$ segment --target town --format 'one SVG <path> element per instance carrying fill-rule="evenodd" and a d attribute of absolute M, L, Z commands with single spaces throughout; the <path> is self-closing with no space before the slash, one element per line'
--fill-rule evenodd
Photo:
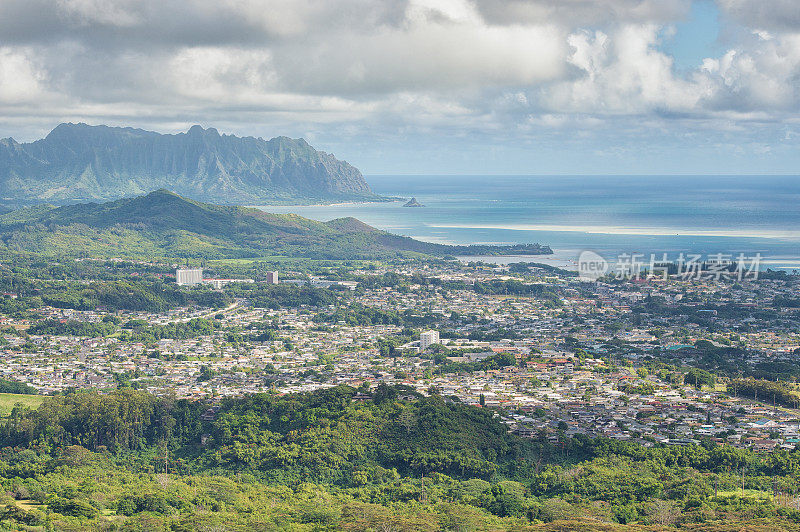
<path fill-rule="evenodd" d="M 736 381 L 748 377 L 763 377 L 792 385 L 800 373 L 800 312 L 794 295 L 800 285 L 796 276 L 768 272 L 753 280 L 690 279 L 668 276 L 629 281 L 607 278 L 587 283 L 568 271 L 530 263 L 501 266 L 484 263 L 402 261 L 395 264 L 371 263 L 336 272 L 324 269 L 316 274 L 269 271 L 261 279 L 205 278 L 202 270 L 149 264 L 185 289 L 229 291 L 230 302 L 220 309 L 191 305 L 156 312 L 114 309 L 81 310 L 44 304 L 24 315 L 7 311 L 2 317 L 2 377 L 28 385 L 44 395 L 88 388 L 108 390 L 127 385 L 156 394 L 209 402 L 208 416 L 213 417 L 215 404 L 224 397 L 263 392 L 282 394 L 345 385 L 358 388 L 364 399 L 384 384 L 404 391 L 408 399 L 435 394 L 445 399 L 494 409 L 512 432 L 525 437 L 547 437 L 553 441 L 578 434 L 636 441 L 642 444 L 692 445 L 707 441 L 767 452 L 800 444 L 800 410 L 773 397 L 735 392 Z M 295 300 L 285 305 L 259 306 L 258 298 L 247 298 L 247 291 L 271 287 L 326 293 L 327 299 L 319 306 Z M 189 333 L 146 337 L 129 332 L 183 325 Z M 19 296 L 11 291 L 2 296 L 7 302 Z"/>

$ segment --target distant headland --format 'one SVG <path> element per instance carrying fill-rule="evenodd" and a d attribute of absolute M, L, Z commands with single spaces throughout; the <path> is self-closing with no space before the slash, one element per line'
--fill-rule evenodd
<path fill-rule="evenodd" d="M 220 134 L 216 129 L 193 126 L 185 133 L 163 134 L 137 129 L 71 123 L 58 125 L 44 139 L 22 144 L 10 138 L 0 139 L 0 201 L 14 207 L 46 202 L 59 205 L 89 201 L 105 201 L 137 196 L 165 187 L 191 199 L 229 205 L 300 204 L 386 200 L 372 192 L 358 169 L 328 153 L 316 150 L 304 140 L 279 137 L 269 140 Z"/>

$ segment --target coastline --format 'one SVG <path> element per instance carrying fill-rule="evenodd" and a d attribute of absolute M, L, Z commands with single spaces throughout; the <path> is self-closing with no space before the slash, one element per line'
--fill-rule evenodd
<path fill-rule="evenodd" d="M 395 197 L 381 197 L 381 199 L 325 203 L 310 203 L 306 204 L 298 203 L 275 203 L 255 205 L 246 205 L 243 207 L 252 208 L 263 209 L 271 207 L 291 208 L 294 207 L 302 208 L 317 207 L 329 207 L 352 206 L 375 204 L 385 204 L 405 201 L 405 198 Z"/>
<path fill-rule="evenodd" d="M 716 229 L 706 228 L 702 229 L 635 227 L 592 225 L 526 224 L 488 224 L 476 223 L 474 224 L 431 224 L 430 227 L 441 229 L 494 229 L 512 231 L 532 231 L 582 233 L 590 235 L 622 235 L 645 236 L 689 236 L 735 238 L 757 238 L 791 240 L 789 241 L 800 240 L 800 230 Z"/>
<path fill-rule="evenodd" d="M 590 176 L 553 179 L 517 177 L 477 176 L 458 177 L 418 176 L 402 179 L 370 177 L 370 185 L 377 194 L 386 197 L 416 197 L 426 209 L 404 209 L 401 202 L 350 201 L 327 204 L 259 207 L 263 211 L 290 212 L 321 221 L 350 216 L 379 229 L 427 242 L 459 246 L 472 243 L 503 244 L 538 242 L 549 245 L 557 256 L 563 253 L 565 262 L 574 261 L 582 250 L 592 250 L 612 262 L 623 254 L 664 255 L 674 259 L 683 254 L 698 254 L 707 257 L 717 254 L 761 256 L 763 268 L 791 270 L 800 269 L 800 217 L 788 198 L 800 193 L 800 181 L 765 176 L 758 183 L 723 177 L 682 176 L 660 181 L 658 188 L 636 176 L 604 177 L 601 181 Z M 616 200 L 607 199 L 612 191 Z"/>

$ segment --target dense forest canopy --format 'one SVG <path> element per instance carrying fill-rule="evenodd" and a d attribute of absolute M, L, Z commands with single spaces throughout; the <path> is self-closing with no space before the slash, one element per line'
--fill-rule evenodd
<path fill-rule="evenodd" d="M 636 523 L 709 530 L 760 529 L 763 525 L 790 528 L 800 521 L 800 513 L 775 499 L 736 495 L 743 482 L 747 492 L 794 493 L 800 473 L 800 451 L 783 451 L 767 455 L 716 445 L 644 448 L 635 443 L 585 438 L 521 438 L 511 435 L 491 410 L 458 404 L 436 395 L 415 398 L 402 388 L 382 385 L 370 394 L 350 387 L 337 387 L 309 394 L 259 394 L 227 399 L 213 407 L 198 401 L 176 400 L 126 388 L 109 393 L 79 392 L 48 398 L 36 410 L 17 407 L 0 426 L 0 481 L 14 499 L 35 501 L 28 510 L 8 502 L 0 521 L 8 526 L 113 526 L 105 515 L 121 516 L 129 526 L 181 530 L 223 522 L 233 530 L 267 527 L 283 522 L 305 529 L 371 530 L 388 526 L 393 530 L 542 529 L 550 521 L 565 529 L 611 530 Z"/>

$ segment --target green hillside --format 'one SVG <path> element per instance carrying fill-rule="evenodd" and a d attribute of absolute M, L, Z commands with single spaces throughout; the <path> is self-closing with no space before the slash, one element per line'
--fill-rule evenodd
<path fill-rule="evenodd" d="M 712 532 L 800 530 L 800 514 L 794 501 L 774 494 L 796 489 L 800 450 L 765 455 L 726 446 L 642 447 L 635 443 L 582 437 L 514 437 L 493 410 L 464 405 L 436 394 L 424 398 L 408 389 L 383 385 L 372 391 L 342 386 L 305 394 L 257 394 L 223 400 L 216 405 L 156 396 L 126 387 L 109 393 L 76 392 L 45 398 L 39 408 L 18 408 L 0 423 L 0 530 L 249 531 L 253 530 L 393 532 L 442 531 L 677 531 Z"/>
<path fill-rule="evenodd" d="M 324 223 L 289 214 L 270 214 L 254 208 L 214 205 L 188 199 L 163 189 L 142 196 L 100 204 L 88 203 L 57 207 L 49 205 L 24 208 L 0 216 L 0 243 L 5 251 L 43 254 L 48 256 L 137 257 L 248 258 L 273 255 L 336 259 L 386 257 L 417 253 L 440 256 L 449 254 L 510 253 L 543 254 L 551 251 L 537 244 L 522 246 L 450 246 L 423 242 L 378 230 L 349 217 Z"/>

